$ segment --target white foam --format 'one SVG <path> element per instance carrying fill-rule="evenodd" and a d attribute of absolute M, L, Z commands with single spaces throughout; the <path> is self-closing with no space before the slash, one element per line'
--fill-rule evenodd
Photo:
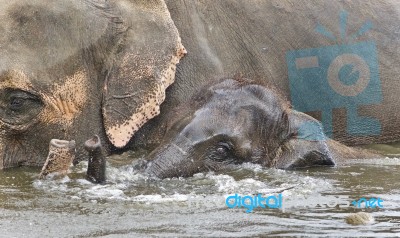
<path fill-rule="evenodd" d="M 358 164 L 363 164 L 380 165 L 400 165 L 400 158 L 394 158 L 384 157 L 386 158 L 376 159 L 359 159 L 353 160 L 352 159 L 351 164 L 355 163 Z"/>
<path fill-rule="evenodd" d="M 180 202 L 187 201 L 188 199 L 188 195 L 179 194 L 169 195 L 163 195 L 158 194 L 154 195 L 139 195 L 132 198 L 131 200 L 134 201 L 149 203 L 161 203 Z"/>
<path fill-rule="evenodd" d="M 124 200 L 128 200 L 129 198 L 125 196 L 124 191 L 115 188 L 111 186 L 103 185 L 97 185 L 83 191 L 85 197 L 86 196 L 91 199 L 111 199 Z"/>

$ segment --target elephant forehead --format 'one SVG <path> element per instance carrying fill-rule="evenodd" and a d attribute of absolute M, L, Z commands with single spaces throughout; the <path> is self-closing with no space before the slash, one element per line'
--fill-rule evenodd
<path fill-rule="evenodd" d="M 222 89 L 215 92 L 206 104 L 194 112 L 194 117 L 182 130 L 182 135 L 194 141 L 200 141 L 216 135 L 224 135 L 241 138 L 247 137 L 256 139 L 256 137 L 268 132 L 269 129 L 276 128 L 282 122 L 280 121 L 285 108 L 275 97 L 275 95 L 254 95 L 254 92 L 243 89 L 225 90 Z"/>
<path fill-rule="evenodd" d="M 45 122 L 62 121 L 66 125 L 70 125 L 75 118 L 81 113 L 88 102 L 88 78 L 87 73 L 83 70 L 78 70 L 72 75 L 65 77 L 63 82 L 52 85 L 49 92 L 42 92 L 41 95 L 48 107 L 46 107 L 45 112 L 41 114 L 41 119 Z"/>
<path fill-rule="evenodd" d="M 182 130 L 180 134 L 192 141 L 197 142 L 209 139 L 218 135 L 225 135 L 231 137 L 243 137 L 249 134 L 253 128 L 251 115 L 248 111 L 239 109 L 235 110 L 219 110 L 222 108 L 213 108 L 211 109 L 206 107 L 196 111 L 193 118 Z"/>
<path fill-rule="evenodd" d="M 6 67 L 3 65 L 30 65 L 36 69 L 41 68 L 48 68 L 63 61 L 87 47 L 98 41 L 106 32 L 109 20 L 104 16 L 102 16 L 97 8 L 89 6 L 86 1 L 25 1 L 1 1 L 0 8 L 0 48 L 2 55 L 0 58 L 1 67 Z"/>
<path fill-rule="evenodd" d="M 30 79 L 24 72 L 17 70 L 11 70 L 9 71 L 3 72 L 0 76 L 0 89 L 7 88 L 12 88 L 19 89 L 27 91 L 31 91 L 33 87 Z"/>
<path fill-rule="evenodd" d="M 38 94 L 49 95 L 59 91 L 54 89 L 54 87 L 66 89 L 78 89 L 69 92 L 82 92 L 83 81 L 87 80 L 86 74 L 82 69 L 86 61 L 83 51 L 98 42 L 105 34 L 110 20 L 102 12 L 105 8 L 100 6 L 100 2 L 91 5 L 89 1 L 54 1 L 38 0 L 28 1 L 22 0 L 20 1 L 1 1 L 0 10 L 0 88 L 13 88 L 32 92 Z M 71 84 L 71 79 L 77 80 Z M 74 84 L 82 86 L 70 86 Z"/>

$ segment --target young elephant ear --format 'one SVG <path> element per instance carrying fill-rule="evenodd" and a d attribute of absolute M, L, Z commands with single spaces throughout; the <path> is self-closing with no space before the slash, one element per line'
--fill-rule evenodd
<path fill-rule="evenodd" d="M 329 149 L 328 144 L 328 138 L 326 138 L 321 125 L 317 120 L 303 113 L 292 110 L 289 114 L 289 137 L 286 141 L 279 156 L 278 157 L 276 163 L 276 167 L 282 169 L 292 169 L 308 167 L 323 166 L 334 166 L 335 162 Z"/>
<path fill-rule="evenodd" d="M 166 88 L 174 82 L 176 65 L 186 52 L 182 44 L 177 30 L 171 18 L 165 3 L 159 0 L 146 1 L 142 0 L 136 0 L 120 6 L 124 22 L 127 26 L 127 30 L 119 48 L 114 57 L 114 62 L 105 83 L 103 105 L 102 111 L 105 130 L 109 140 L 116 147 L 120 148 L 125 146 L 134 134 L 141 126 L 160 112 L 160 104 L 164 101 Z"/>

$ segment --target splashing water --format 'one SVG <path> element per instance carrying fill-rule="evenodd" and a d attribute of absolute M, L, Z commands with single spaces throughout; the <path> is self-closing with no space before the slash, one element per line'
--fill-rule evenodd
<path fill-rule="evenodd" d="M 8 236 L 53 237 L 82 237 L 105 236 L 109 237 L 156 236 L 236 236 L 240 237 L 266 234 L 286 236 L 314 235 L 331 234 L 337 236 L 383 236 L 388 237 L 400 231 L 400 219 L 398 178 L 397 174 L 400 168 L 400 158 L 388 158 L 381 160 L 360 160 L 346 167 L 288 171 L 273 169 L 265 169 L 258 165 L 245 164 L 239 169 L 222 174 L 210 172 L 197 174 L 189 178 L 173 178 L 161 180 L 150 179 L 134 169 L 138 157 L 127 154 L 109 159 L 107 171 L 108 181 L 103 185 L 95 185 L 85 180 L 86 162 L 76 167 L 65 177 L 46 180 L 37 180 L 37 169 L 22 168 L 0 172 L 0 224 L 3 234 Z M 251 213 L 246 213 L 244 208 L 228 208 L 225 204 L 225 199 L 231 194 L 253 195 L 257 194 L 270 195 L 279 193 L 283 196 L 286 209 L 255 208 Z M 363 209 L 351 207 L 314 206 L 324 198 L 334 198 L 339 196 L 345 200 L 350 201 L 363 197 L 379 197 L 384 200 L 384 208 L 374 209 Z M 376 222 L 365 226 L 354 226 L 347 224 L 344 219 L 348 214 L 364 211 L 373 215 Z"/>

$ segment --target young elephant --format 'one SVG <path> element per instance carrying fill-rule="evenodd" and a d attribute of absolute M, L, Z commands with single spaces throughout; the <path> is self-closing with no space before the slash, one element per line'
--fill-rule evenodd
<path fill-rule="evenodd" d="M 271 88 L 252 83 L 248 80 L 225 79 L 209 87 L 202 89 L 189 103 L 178 108 L 170 116 L 173 120 L 167 127 L 167 132 L 162 144 L 149 155 L 150 162 L 146 172 L 161 178 L 179 176 L 190 176 L 195 173 L 210 170 L 217 171 L 227 169 L 233 165 L 248 162 L 258 163 L 266 167 L 274 167 L 284 169 L 318 166 L 335 166 L 335 161 L 328 146 L 329 140 L 325 137 L 321 124 L 313 118 L 307 115 L 291 109 L 289 103 L 283 99 Z"/>

